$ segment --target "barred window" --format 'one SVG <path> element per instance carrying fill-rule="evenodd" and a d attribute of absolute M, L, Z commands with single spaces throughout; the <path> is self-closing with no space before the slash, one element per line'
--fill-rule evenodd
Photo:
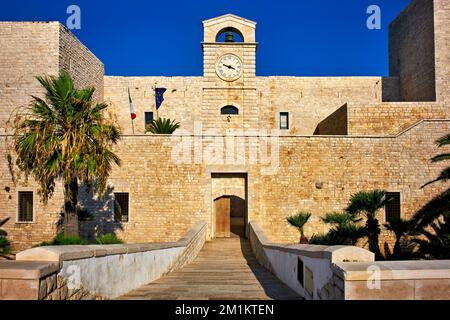
<path fill-rule="evenodd" d="M 33 192 L 31 191 L 19 191 L 18 194 L 18 222 L 33 222 Z"/>
<path fill-rule="evenodd" d="M 390 218 L 396 217 L 399 218 L 401 217 L 401 208 L 400 193 L 398 192 L 386 192 L 386 198 L 391 200 L 387 202 L 385 209 L 386 216 L 385 217 L 387 222 Z"/>
<path fill-rule="evenodd" d="M 122 193 L 114 193 L 114 218 L 116 222 L 128 222 L 129 220 L 129 193 L 125 193 L 121 192 Z"/>
<path fill-rule="evenodd" d="M 280 112 L 280 129 L 285 130 L 289 129 L 289 113 L 287 112 Z"/>

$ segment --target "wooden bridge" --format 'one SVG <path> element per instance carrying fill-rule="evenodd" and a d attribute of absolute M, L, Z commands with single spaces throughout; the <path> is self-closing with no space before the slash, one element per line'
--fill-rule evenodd
<path fill-rule="evenodd" d="M 283 299 L 287 300 L 300 299 L 300 296 L 284 284 L 259 264 L 253 254 L 248 239 L 233 237 L 231 238 L 219 238 L 206 243 L 194 262 L 177 271 L 170 273 L 155 281 L 139 288 L 119 298 L 121 299 L 144 300 L 156 300 L 160 299 L 169 300 L 185 299 L 190 300 L 200 300 L 217 299 L 224 300 Z"/>

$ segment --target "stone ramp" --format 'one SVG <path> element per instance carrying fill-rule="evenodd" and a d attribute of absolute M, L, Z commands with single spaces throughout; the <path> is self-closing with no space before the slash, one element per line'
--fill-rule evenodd
<path fill-rule="evenodd" d="M 278 299 L 287 300 L 300 299 L 300 296 L 284 284 L 258 263 L 252 252 L 249 240 L 242 238 L 236 237 L 232 238 L 220 238 L 206 243 L 196 259 L 190 264 L 177 271 L 170 273 L 155 281 L 130 292 L 118 299 L 139 300 L 222 300 L 255 300 Z"/>

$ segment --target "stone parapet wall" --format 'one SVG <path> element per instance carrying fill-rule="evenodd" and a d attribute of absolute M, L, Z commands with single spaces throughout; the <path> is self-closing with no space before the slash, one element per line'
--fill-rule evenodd
<path fill-rule="evenodd" d="M 350 262 L 338 262 L 333 265 L 333 271 L 336 277 L 342 278 L 344 282 L 345 300 L 450 300 L 450 260 L 423 260 L 421 261 L 389 261 L 369 263 L 365 262 L 354 263 Z"/>
<path fill-rule="evenodd" d="M 38 247 L 21 252 L 17 254 L 17 261 L 0 261 L 0 299 L 63 300 L 96 299 L 115 298 L 152 281 L 171 271 L 176 270 L 193 261 L 203 246 L 206 235 L 206 223 L 199 222 L 195 224 L 187 234 L 174 243 L 159 243 L 104 245 L 70 246 L 58 246 Z"/>
<path fill-rule="evenodd" d="M 306 299 L 321 300 L 396 300 L 400 299 L 413 300 L 450 300 L 450 260 L 420 261 L 374 261 L 374 254 L 364 249 L 350 246 L 338 246 L 304 245 L 299 244 L 285 245 L 271 243 L 260 226 L 254 222 L 250 222 L 250 240 L 253 251 L 259 263 L 273 273 L 282 281 Z M 304 270 L 298 270 L 300 266 Z"/>
<path fill-rule="evenodd" d="M 250 222 L 250 240 L 253 251 L 259 263 L 271 272 L 292 289 L 305 299 L 310 300 L 340 300 L 344 299 L 344 288 L 342 278 L 336 277 L 333 272 L 333 264 L 341 261 L 370 262 L 374 262 L 374 254 L 367 250 L 358 247 L 350 246 L 332 246 L 312 245 L 294 244 L 286 245 L 269 242 L 262 228 L 254 222 Z"/>

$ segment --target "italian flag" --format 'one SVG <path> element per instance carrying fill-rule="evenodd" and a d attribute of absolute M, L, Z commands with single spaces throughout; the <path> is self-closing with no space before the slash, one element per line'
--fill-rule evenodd
<path fill-rule="evenodd" d="M 132 99 L 131 97 L 129 87 L 128 89 L 128 94 L 129 98 L 130 108 L 131 119 L 134 120 L 136 117 L 136 115 L 133 104 Z"/>

